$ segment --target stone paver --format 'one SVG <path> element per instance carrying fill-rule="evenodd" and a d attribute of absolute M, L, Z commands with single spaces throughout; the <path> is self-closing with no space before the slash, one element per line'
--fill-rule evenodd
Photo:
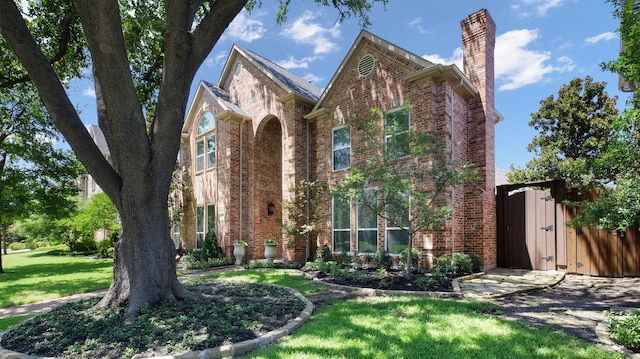
<path fill-rule="evenodd" d="M 488 299 L 501 297 L 538 290 L 556 285 L 564 279 L 564 273 L 553 271 L 542 271 L 518 269 L 509 269 L 497 268 L 489 271 L 485 274 L 479 275 L 473 275 L 459 280 L 458 282 L 462 295 L 467 298 L 482 299 Z"/>

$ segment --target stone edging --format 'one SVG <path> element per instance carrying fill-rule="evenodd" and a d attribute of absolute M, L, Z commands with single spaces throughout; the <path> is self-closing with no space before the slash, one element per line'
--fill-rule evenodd
<path fill-rule="evenodd" d="M 236 343 L 199 351 L 194 351 L 176 355 L 154 357 L 157 359 L 216 359 L 237 356 L 266 346 L 275 342 L 281 338 L 292 333 L 309 319 L 314 309 L 313 303 L 298 291 L 292 288 L 272 284 L 268 284 L 275 286 L 288 289 L 299 299 L 305 303 L 305 307 L 302 311 L 299 316 L 291 320 L 283 327 L 271 331 L 257 338 Z M 0 359 L 31 359 L 42 358 L 8 350 L 0 347 Z"/>
<path fill-rule="evenodd" d="M 427 297 L 437 299 L 461 299 L 462 297 L 461 291 L 454 286 L 454 291 L 450 292 L 440 292 L 418 291 L 390 290 L 367 288 L 363 288 L 330 283 L 324 281 L 320 279 L 312 277 L 306 273 L 303 272 L 305 276 L 311 279 L 315 282 L 318 282 L 323 285 L 334 288 L 355 293 L 362 296 L 404 296 Z"/>

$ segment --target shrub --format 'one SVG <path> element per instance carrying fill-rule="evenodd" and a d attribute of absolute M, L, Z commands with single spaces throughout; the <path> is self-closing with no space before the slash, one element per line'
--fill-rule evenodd
<path fill-rule="evenodd" d="M 186 270 L 187 269 L 208 269 L 233 264 L 234 260 L 226 258 L 221 259 L 219 258 L 211 258 L 207 260 L 199 260 L 195 258 L 192 254 L 186 254 L 180 259 L 184 260 Z"/>
<path fill-rule="evenodd" d="M 426 291 L 430 289 L 433 286 L 440 284 L 444 279 L 444 278 L 435 277 L 433 276 L 428 276 L 430 277 L 424 276 L 426 277 L 420 277 L 414 280 L 414 284 L 416 284 L 421 290 Z"/>
<path fill-rule="evenodd" d="M 316 254 L 316 259 L 319 259 L 323 261 L 328 262 L 332 260 L 333 259 L 331 251 L 329 247 L 325 244 L 317 249 Z"/>
<path fill-rule="evenodd" d="M 341 251 L 336 258 L 336 262 L 340 264 L 347 264 L 351 262 L 351 258 L 352 254 L 351 253 L 346 251 Z"/>
<path fill-rule="evenodd" d="M 471 258 L 469 255 L 461 253 L 455 253 L 452 255 L 443 255 L 435 258 L 431 272 L 434 277 L 439 278 L 455 278 L 470 274 L 473 272 L 473 266 Z"/>
<path fill-rule="evenodd" d="M 411 253 L 411 266 L 410 270 L 412 271 L 416 271 L 418 267 L 418 264 L 421 258 L 421 256 L 420 252 L 416 249 L 412 248 Z M 405 249 L 401 251 L 400 256 L 398 260 L 399 268 L 404 269 L 406 265 L 407 251 L 406 249 Z"/>
<path fill-rule="evenodd" d="M 8 248 L 11 250 L 20 250 L 25 248 L 24 243 L 20 242 L 13 242 L 9 244 Z"/>
<path fill-rule="evenodd" d="M 472 262 L 473 266 L 473 273 L 477 273 L 481 271 L 482 263 L 483 262 L 481 257 L 475 254 L 469 253 L 471 254 L 467 254 L 470 258 Z"/>
<path fill-rule="evenodd" d="M 391 267 L 392 263 L 392 259 L 390 255 L 384 250 L 379 250 L 374 254 L 373 258 L 374 264 L 382 268 L 388 269 Z"/>
<path fill-rule="evenodd" d="M 219 258 L 218 244 L 216 234 L 214 230 L 211 230 L 206 233 L 203 243 L 200 255 L 202 260 L 215 259 Z"/>
<path fill-rule="evenodd" d="M 640 351 L 640 310 L 634 310 L 630 312 L 605 312 L 610 322 L 609 329 L 610 335 L 612 339 L 629 349 L 635 352 Z"/>

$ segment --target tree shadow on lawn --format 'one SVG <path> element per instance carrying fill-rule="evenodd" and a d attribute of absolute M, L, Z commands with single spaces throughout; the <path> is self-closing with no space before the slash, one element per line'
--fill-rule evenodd
<path fill-rule="evenodd" d="M 382 298 L 328 303 L 313 314 L 312 318 L 289 338 L 279 344 L 248 354 L 252 358 L 293 358 L 297 357 L 328 358 L 547 358 L 585 358 L 616 357 L 613 353 L 603 351 L 577 338 L 547 328 L 533 329 L 518 323 L 503 320 L 489 315 L 500 309 L 488 303 L 434 300 L 426 298 L 400 298 Z"/>

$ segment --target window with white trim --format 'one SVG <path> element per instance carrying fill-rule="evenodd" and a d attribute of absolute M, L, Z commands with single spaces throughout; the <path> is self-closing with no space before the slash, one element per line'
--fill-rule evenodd
<path fill-rule="evenodd" d="M 205 232 L 204 231 L 204 225 L 205 219 L 204 215 L 205 215 L 203 206 L 197 206 L 196 209 L 196 249 L 202 248 L 202 246 L 204 239 Z"/>
<path fill-rule="evenodd" d="M 351 219 L 350 202 L 337 196 L 334 196 L 332 206 L 332 252 L 350 252 L 351 228 Z"/>
<path fill-rule="evenodd" d="M 385 131 L 385 143 L 390 154 L 395 158 L 405 157 L 409 155 L 409 136 L 410 124 L 409 107 L 404 107 L 385 113 L 384 125 Z"/>
<path fill-rule="evenodd" d="M 407 194 L 399 194 L 397 198 L 393 200 L 394 206 L 387 201 L 385 231 L 385 249 L 391 254 L 400 254 L 401 251 L 407 249 L 410 237 L 408 232 L 409 226 L 409 203 Z"/>
<path fill-rule="evenodd" d="M 332 129 L 332 148 L 333 170 L 339 170 L 351 167 L 350 166 L 351 148 L 351 143 L 350 134 L 351 136 L 350 126 L 347 125 Z"/>
<path fill-rule="evenodd" d="M 377 216 L 376 212 L 372 209 L 377 206 L 376 191 L 372 190 L 367 190 L 364 195 L 366 199 L 357 205 L 357 251 L 361 253 L 375 253 L 377 250 L 377 239 L 378 235 Z"/>
<path fill-rule="evenodd" d="M 207 112 L 200 120 L 197 127 L 195 148 L 196 150 L 196 172 L 215 167 L 216 158 L 215 154 L 216 150 L 215 125 L 215 119 L 211 113 Z"/>

